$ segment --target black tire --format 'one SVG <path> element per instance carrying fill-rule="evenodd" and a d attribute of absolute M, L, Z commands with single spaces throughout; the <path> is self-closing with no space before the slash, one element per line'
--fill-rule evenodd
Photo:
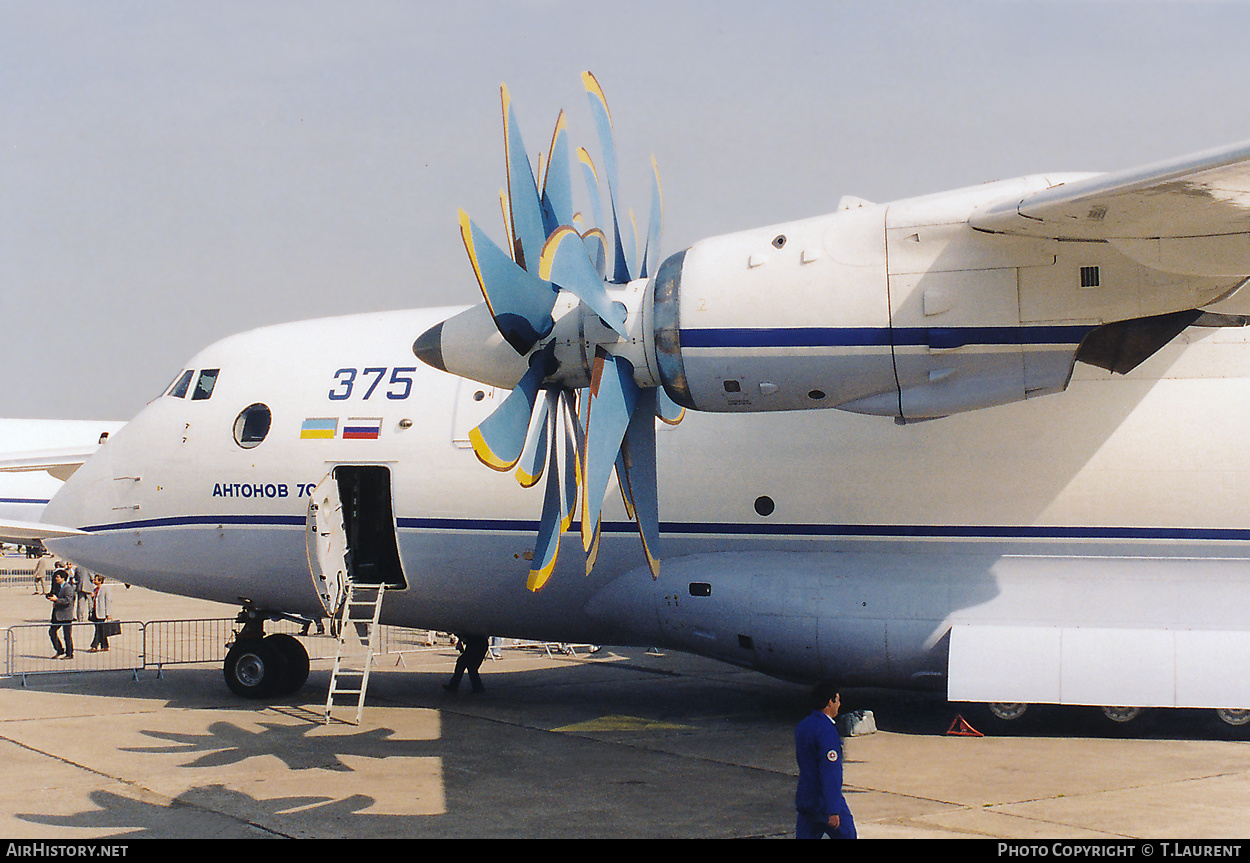
<path fill-rule="evenodd" d="M 1010 736 L 1025 733 L 1035 726 L 1039 713 L 1036 705 L 1025 703 L 995 703 L 980 702 L 965 705 L 969 721 L 974 728 L 984 733 L 996 736 Z"/>
<path fill-rule="evenodd" d="M 263 641 L 274 653 L 282 658 L 285 672 L 272 693 L 279 695 L 290 695 L 299 690 L 307 681 L 310 669 L 310 662 L 308 654 L 301 642 L 293 636 L 285 633 L 277 633 L 265 637 Z"/>
<path fill-rule="evenodd" d="M 223 672 L 227 685 L 233 693 L 243 698 L 258 699 L 270 696 L 285 676 L 286 658 L 269 643 L 267 639 L 253 639 L 237 641 L 228 652 L 224 663 Z"/>
<path fill-rule="evenodd" d="M 1027 712 L 1029 707 L 1028 703 L 1005 703 L 994 702 L 986 704 L 986 709 L 998 720 L 1004 722 L 1014 722 L 1023 719 Z"/>
<path fill-rule="evenodd" d="M 1102 726 L 1104 732 L 1112 736 L 1126 737 L 1138 737 L 1153 730 L 1161 714 L 1161 710 L 1148 708 L 1112 706 L 1105 706 L 1098 709 L 1103 719 Z"/>

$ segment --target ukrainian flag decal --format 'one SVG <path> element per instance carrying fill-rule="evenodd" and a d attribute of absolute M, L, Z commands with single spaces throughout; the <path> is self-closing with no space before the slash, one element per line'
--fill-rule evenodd
<path fill-rule="evenodd" d="M 336 437 L 338 422 L 338 418 L 306 418 L 301 426 L 300 439 L 332 439 Z"/>

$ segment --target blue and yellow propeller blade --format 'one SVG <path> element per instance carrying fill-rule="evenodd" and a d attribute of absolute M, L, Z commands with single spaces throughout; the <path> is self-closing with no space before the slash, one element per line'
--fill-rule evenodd
<path fill-rule="evenodd" d="M 610 298 L 602 280 L 587 254 L 587 249 L 582 237 L 574 228 L 566 225 L 557 229 L 548 240 L 544 248 L 538 271 L 540 278 L 572 293 L 622 337 L 626 337 L 626 307 Z"/>
<path fill-rule="evenodd" d="M 544 378 L 552 372 L 553 350 L 550 345 L 531 359 L 529 369 L 503 403 L 476 427 L 470 430 L 469 439 L 476 455 L 487 466 L 499 471 L 509 471 L 517 465 L 524 448 L 537 395 Z"/>

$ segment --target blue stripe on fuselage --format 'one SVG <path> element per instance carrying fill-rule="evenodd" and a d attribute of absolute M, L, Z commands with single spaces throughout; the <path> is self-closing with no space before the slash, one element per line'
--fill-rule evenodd
<path fill-rule="evenodd" d="M 1037 326 L 1025 327 L 874 328 L 870 327 L 832 328 L 681 328 L 679 337 L 682 348 L 803 348 L 848 347 L 921 346 L 957 347 L 968 345 L 1077 345 L 1094 328 L 1089 326 Z"/>
<path fill-rule="evenodd" d="M 1230 528 L 1170 527 L 1066 526 L 851 524 L 666 522 L 660 525 L 661 533 L 673 536 L 724 535 L 793 537 L 846 537 L 900 539 L 1041 539 L 1239 541 L 1250 541 L 1250 529 Z M 295 515 L 206 515 L 162 518 L 81 527 L 87 533 L 172 527 L 230 525 L 264 527 L 305 527 L 306 517 Z M 430 518 L 397 518 L 398 528 L 431 531 L 533 532 L 538 529 L 538 522 L 519 519 Z M 636 524 L 627 522 L 603 522 L 602 530 L 609 533 L 637 533 Z M 569 529 L 576 532 L 578 525 L 574 523 Z"/>

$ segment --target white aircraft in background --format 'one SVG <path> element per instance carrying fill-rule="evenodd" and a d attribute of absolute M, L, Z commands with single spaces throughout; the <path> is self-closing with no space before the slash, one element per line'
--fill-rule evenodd
<path fill-rule="evenodd" d="M 0 419 L 0 540 L 22 544 L 34 544 L 44 539 L 65 533 L 41 523 L 42 510 L 70 475 L 100 448 L 109 435 L 125 424 L 112 421 L 39 420 L 29 419 Z"/>
<path fill-rule="evenodd" d="M 1119 721 L 1152 706 L 1215 707 L 1231 725 L 1250 720 L 1250 335 L 1243 327 L 1250 309 L 1250 143 L 1126 173 L 1033 176 L 879 205 L 848 197 L 833 214 L 704 240 L 660 263 L 658 178 L 647 236 L 639 243 L 619 207 L 612 130 L 599 84 L 584 77 L 603 150 L 600 168 L 568 146 L 563 116 L 536 178 L 505 89 L 505 251 L 463 213 L 461 233 L 487 303 L 475 307 L 369 314 L 267 327 L 217 342 L 190 360 L 183 375 L 70 477 L 43 515 L 68 533 L 48 545 L 92 569 L 168 592 L 243 604 L 256 615 L 332 613 L 341 577 L 388 585 L 384 623 L 546 640 L 668 646 L 799 681 L 834 675 L 849 684 L 946 687 L 950 699 L 990 702 L 1006 717 L 1035 702 L 1102 705 Z M 289 690 L 283 648 L 251 626 L 225 661 L 231 688 L 260 697 Z M 580 167 L 598 228 L 577 228 L 569 166 Z"/>

